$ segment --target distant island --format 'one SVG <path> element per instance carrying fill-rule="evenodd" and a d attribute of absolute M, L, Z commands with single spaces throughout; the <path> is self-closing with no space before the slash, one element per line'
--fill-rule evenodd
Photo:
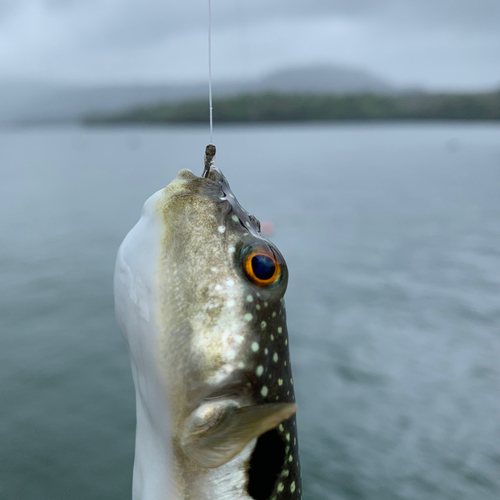
<path fill-rule="evenodd" d="M 500 90 L 488 93 L 434 94 L 419 93 L 391 94 L 362 93 L 354 94 L 289 94 L 270 92 L 242 95 L 215 99 L 214 104 L 214 119 L 219 123 L 325 121 L 413 120 L 500 120 Z M 83 121 L 87 125 L 104 124 L 156 124 L 179 123 L 206 123 L 209 118 L 207 99 L 197 99 L 178 103 L 167 103 L 136 107 L 127 111 L 108 114 L 98 114 L 86 117 Z"/>

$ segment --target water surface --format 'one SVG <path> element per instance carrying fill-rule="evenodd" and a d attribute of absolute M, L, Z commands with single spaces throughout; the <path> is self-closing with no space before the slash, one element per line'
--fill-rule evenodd
<path fill-rule="evenodd" d="M 272 220 L 277 229 L 273 238 L 287 259 L 291 277 L 286 298 L 296 390 L 305 500 L 445 500 L 500 499 L 500 125 L 394 124 L 389 125 L 325 125 L 216 128 L 217 161 L 243 206 L 262 220 Z M 127 353 L 114 319 L 112 289 L 114 258 L 121 239 L 138 219 L 144 199 L 170 181 L 182 167 L 200 173 L 208 134 L 204 128 L 120 129 L 32 129 L 0 132 L 0 272 L 0 499 L 5 500 L 109 500 L 130 498 L 134 442 L 134 395 Z"/>

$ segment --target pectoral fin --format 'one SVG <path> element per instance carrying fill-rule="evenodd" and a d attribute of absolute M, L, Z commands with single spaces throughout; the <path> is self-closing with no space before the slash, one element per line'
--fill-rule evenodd
<path fill-rule="evenodd" d="M 208 401 L 202 404 L 186 419 L 180 438 L 181 446 L 185 454 L 200 466 L 208 468 L 216 468 L 227 462 L 241 452 L 248 443 L 292 416 L 297 410 L 297 405 L 293 403 L 279 403 L 240 407 L 235 400 Z"/>

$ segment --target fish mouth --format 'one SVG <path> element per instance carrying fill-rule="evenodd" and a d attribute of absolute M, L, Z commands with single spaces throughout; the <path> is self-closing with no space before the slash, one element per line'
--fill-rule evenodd
<path fill-rule="evenodd" d="M 190 170 L 186 169 L 179 171 L 176 177 L 173 182 L 183 182 L 202 181 L 206 182 L 205 179 L 207 179 L 210 181 L 218 183 L 228 183 L 221 171 L 217 167 L 211 166 L 209 171 L 206 177 L 198 176 Z"/>
<path fill-rule="evenodd" d="M 209 171 L 206 178 L 207 178 L 212 181 L 215 182 L 223 184 L 225 180 L 225 179 L 221 171 L 216 167 L 212 166 Z"/>
<path fill-rule="evenodd" d="M 221 171 L 217 168 L 212 166 L 209 171 L 207 177 L 198 176 L 190 170 L 186 169 L 179 171 L 177 175 L 164 189 L 164 193 L 166 197 L 164 201 L 180 197 L 191 196 L 205 198 L 215 202 L 219 202 L 227 197 L 231 191 L 228 183 Z"/>
<path fill-rule="evenodd" d="M 206 177 L 200 176 L 197 175 L 190 170 L 186 169 L 179 171 L 177 175 L 167 188 L 174 192 L 182 192 L 186 190 L 200 191 L 204 192 L 208 190 L 208 193 L 214 189 L 221 190 L 225 193 L 231 191 L 227 180 L 221 171 L 216 167 L 212 165 Z"/>

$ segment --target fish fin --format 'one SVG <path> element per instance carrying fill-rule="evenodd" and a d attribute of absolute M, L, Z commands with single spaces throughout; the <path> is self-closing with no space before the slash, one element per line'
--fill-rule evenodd
<path fill-rule="evenodd" d="M 276 426 L 296 413 L 298 406 L 294 403 L 275 403 L 242 407 L 234 400 L 206 401 L 192 413 L 185 421 L 180 437 L 181 448 L 188 457 L 200 466 L 208 468 L 216 468 L 226 463 L 242 451 L 249 442 Z"/>

